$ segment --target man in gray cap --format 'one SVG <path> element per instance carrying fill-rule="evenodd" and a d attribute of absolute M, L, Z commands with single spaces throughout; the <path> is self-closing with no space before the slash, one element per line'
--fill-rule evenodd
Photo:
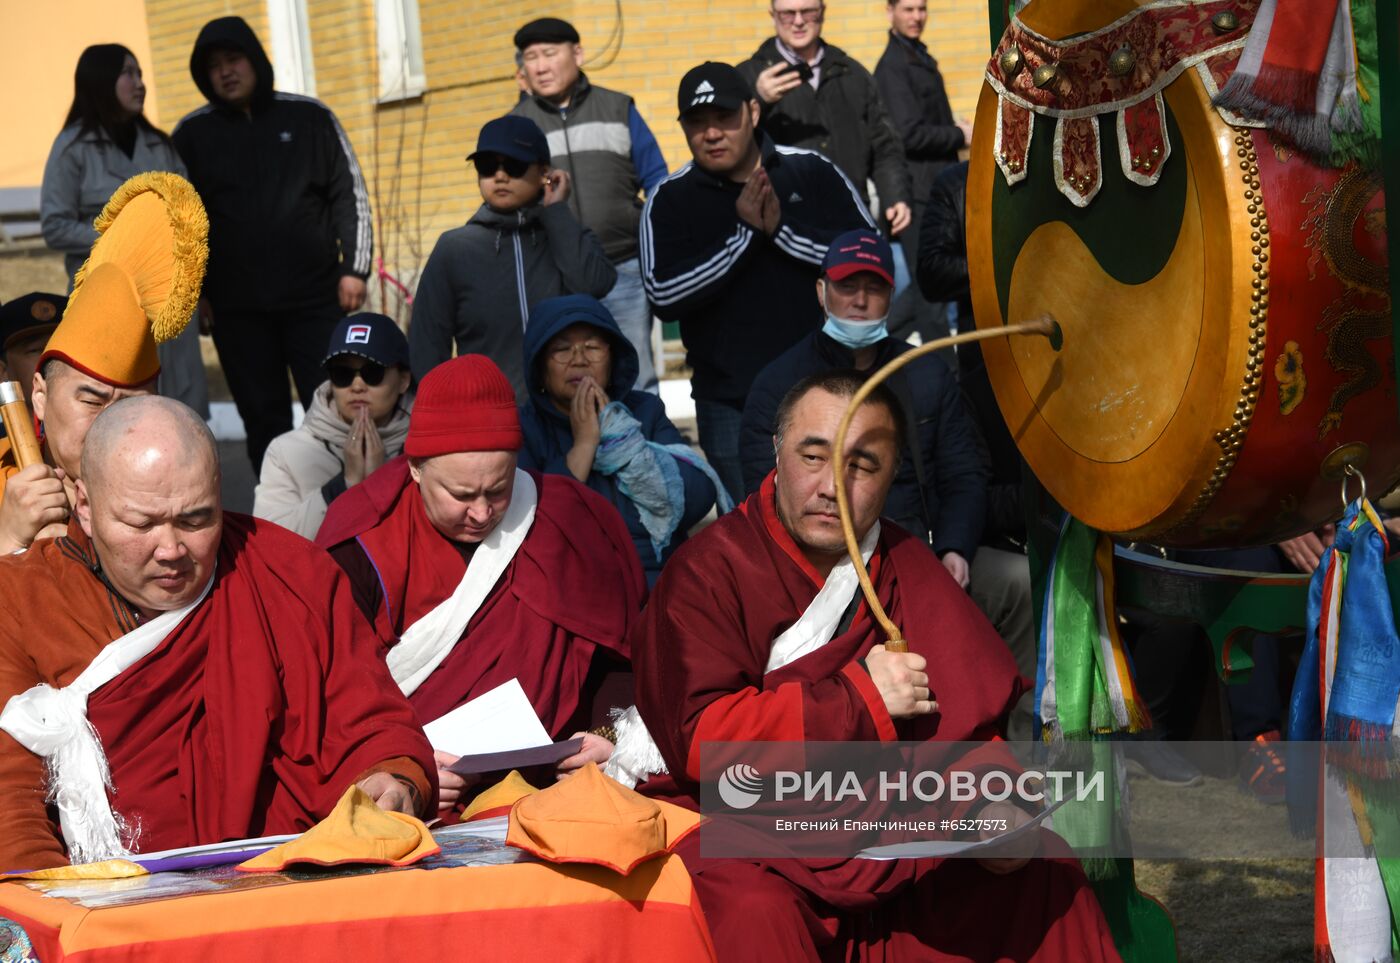
<path fill-rule="evenodd" d="M 651 340 L 653 317 L 642 282 L 638 242 L 643 193 L 649 195 L 667 175 L 667 167 L 656 140 L 629 95 L 593 85 L 582 70 L 584 59 L 579 34 L 569 22 L 555 18 L 540 18 L 524 25 L 513 37 L 527 93 L 512 112 L 531 119 L 546 133 L 554 167 L 571 174 L 572 191 L 566 202 L 582 224 L 596 234 L 619 276 L 613 290 L 602 300 L 637 351 L 640 366 L 637 388 L 656 393 L 657 383 Z"/>

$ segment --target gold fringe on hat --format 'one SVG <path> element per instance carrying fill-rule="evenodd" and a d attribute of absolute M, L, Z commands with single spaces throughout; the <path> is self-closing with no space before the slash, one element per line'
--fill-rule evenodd
<path fill-rule="evenodd" d="M 173 272 L 166 287 L 164 283 L 152 283 L 146 291 L 138 285 L 155 340 L 160 344 L 172 340 L 181 334 L 191 319 L 199 298 L 208 258 L 209 221 L 201 200 L 192 185 L 181 176 L 168 172 L 147 172 L 130 178 L 115 191 L 93 224 L 100 236 L 87 260 L 75 276 L 71 298 L 75 298 L 88 272 L 103 262 L 130 260 L 127 273 L 135 275 L 136 261 L 150 255 L 172 256 Z M 112 232 L 119 215 L 129 203 L 148 192 L 163 200 L 170 233 L 170 243 L 161 250 L 141 250 L 156 247 L 153 241 L 165 239 L 132 237 L 120 230 Z M 139 229 L 149 229 L 148 222 L 132 223 L 132 235 Z M 163 272 L 152 282 L 166 282 Z"/>
<path fill-rule="evenodd" d="M 148 172 L 129 179 L 112 195 L 94 224 L 100 235 L 83 267 L 77 272 L 67 308 L 39 363 L 54 357 L 110 385 L 129 387 L 144 385 L 160 373 L 155 344 L 177 338 L 190 322 L 201 291 L 208 254 L 208 218 L 198 194 L 184 178 L 169 172 Z"/>

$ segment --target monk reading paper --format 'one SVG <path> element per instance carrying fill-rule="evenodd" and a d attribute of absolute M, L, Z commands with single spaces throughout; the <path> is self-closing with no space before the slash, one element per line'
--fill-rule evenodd
<path fill-rule="evenodd" d="M 483 355 L 464 355 L 441 364 L 422 379 L 402 455 L 332 502 L 317 540 L 348 573 L 361 606 L 389 645 L 388 667 L 425 724 L 515 677 L 547 730 L 557 740 L 607 717 L 593 718 L 593 704 L 614 680 L 625 680 L 621 704 L 632 701 L 625 637 L 645 595 L 645 582 L 626 525 L 612 505 L 571 478 L 517 470 L 515 455 L 523 439 L 512 389 L 501 369 Z M 561 774 L 606 759 L 613 746 L 605 737 L 588 732 L 581 751 L 558 764 Z M 439 752 L 442 810 L 456 806 L 466 786 L 462 777 L 445 770 L 457 757 Z"/>
<path fill-rule="evenodd" d="M 776 467 L 754 496 L 676 551 L 631 636 L 638 706 L 617 722 L 618 742 L 607 772 L 647 794 L 698 809 L 701 743 L 740 741 L 970 741 L 996 738 L 1023 687 L 1008 649 L 925 543 L 878 517 L 896 469 L 903 424 L 897 399 L 882 386 L 857 411 L 846 439 L 847 481 L 855 530 L 881 602 L 909 639 L 909 653 L 890 652 L 861 598 L 839 523 L 831 462 L 837 424 L 862 380 L 856 373 L 835 371 L 809 377 L 791 390 L 777 412 Z M 1032 960 L 1118 960 L 1102 911 L 1074 858 L 998 860 L 702 859 L 697 836 L 681 845 L 722 961 L 895 960 L 903 961 Z M 1067 851 L 1049 834 L 1041 844 L 1047 852 Z"/>
<path fill-rule="evenodd" d="M 0 802 L 7 830 L 0 837 L 0 870 L 30 869 L 146 851 L 305 830 L 325 816 L 348 787 L 356 783 L 383 807 L 411 813 L 430 810 L 436 789 L 429 747 L 408 705 L 384 669 L 375 636 L 355 606 L 344 574 L 315 546 L 275 525 L 220 511 L 217 449 L 207 426 L 190 409 L 170 399 L 147 397 L 118 401 L 95 419 L 85 442 L 75 512 L 66 535 L 0 561 L 0 664 Z M 45 803 L 56 802 L 57 825 Z"/>

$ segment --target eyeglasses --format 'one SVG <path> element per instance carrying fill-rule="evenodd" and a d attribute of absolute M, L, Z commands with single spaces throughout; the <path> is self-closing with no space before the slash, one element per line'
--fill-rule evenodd
<path fill-rule="evenodd" d="M 563 365 L 571 362 L 576 354 L 576 349 L 582 349 L 583 356 L 588 363 L 595 363 L 606 359 L 610 353 L 610 346 L 605 342 L 590 340 L 585 342 L 571 343 L 561 343 L 553 345 L 548 348 L 549 356 L 554 363 Z"/>
<path fill-rule="evenodd" d="M 824 6 L 816 6 L 790 10 L 772 10 L 774 17 L 783 24 L 792 24 L 800 13 L 805 22 L 820 23 L 824 16 Z"/>
<path fill-rule="evenodd" d="M 503 168 L 508 177 L 515 178 L 520 178 L 525 175 L 531 166 L 530 162 L 511 157 L 489 154 L 475 156 L 472 160 L 477 170 L 479 177 L 484 178 L 494 177 L 499 169 Z"/>
<path fill-rule="evenodd" d="M 347 388 L 352 385 L 357 375 L 362 378 L 365 384 L 370 387 L 375 387 L 382 384 L 388 369 L 380 363 L 368 362 L 358 368 L 345 364 L 331 364 L 326 367 L 333 385 L 337 388 Z"/>

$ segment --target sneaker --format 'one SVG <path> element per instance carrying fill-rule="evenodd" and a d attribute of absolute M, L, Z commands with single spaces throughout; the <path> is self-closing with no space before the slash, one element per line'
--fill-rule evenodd
<path fill-rule="evenodd" d="M 1253 744 L 1246 749 L 1239 773 L 1242 786 L 1253 795 L 1257 801 L 1266 805 L 1277 805 L 1285 802 L 1285 779 L 1286 767 L 1281 754 L 1274 744 L 1283 741 L 1279 730 L 1269 730 L 1254 737 Z"/>
<path fill-rule="evenodd" d="M 1168 785 L 1187 787 L 1200 785 L 1204 780 L 1202 772 L 1191 762 L 1162 740 L 1146 737 L 1127 739 L 1123 744 L 1127 771 L 1131 774 L 1146 777 Z"/>

